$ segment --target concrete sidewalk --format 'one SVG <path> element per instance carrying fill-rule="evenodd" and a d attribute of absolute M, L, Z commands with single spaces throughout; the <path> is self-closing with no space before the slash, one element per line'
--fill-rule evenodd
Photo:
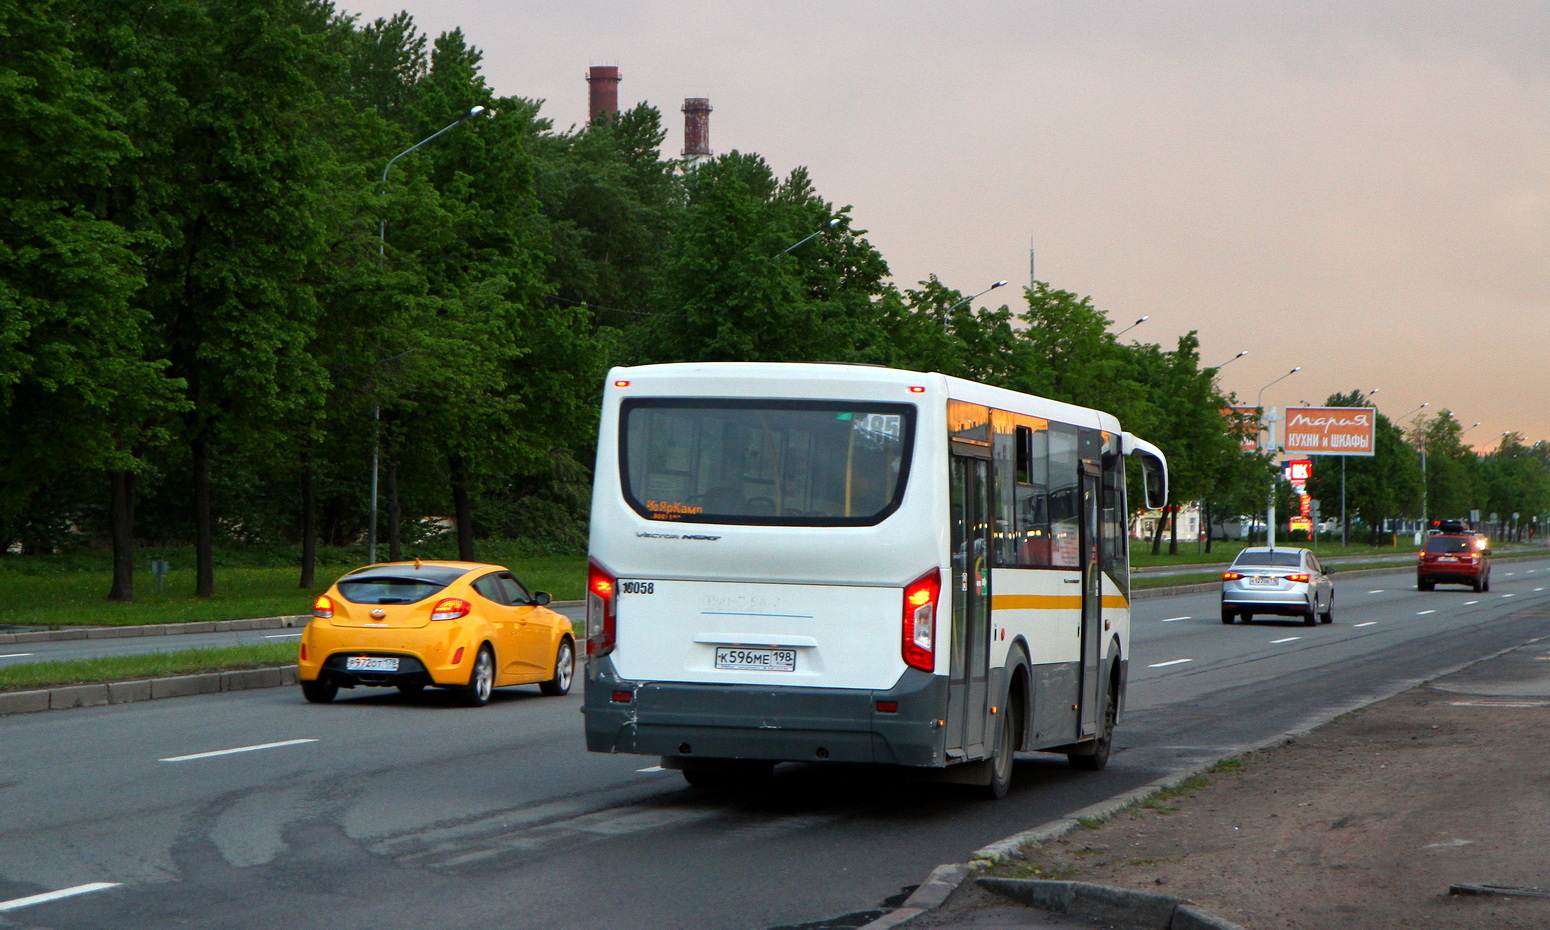
<path fill-rule="evenodd" d="M 942 867 L 901 907 L 862 930 L 1028 930 L 1097 927 L 1167 930 L 1301 930 L 1532 928 L 1550 927 L 1550 869 L 1543 864 L 1550 845 L 1550 780 L 1545 776 L 1544 751 L 1550 736 L 1550 639 L 1539 639 L 1437 677 L 1304 733 L 1286 734 L 1262 746 L 1240 772 L 1212 775 L 1208 785 L 1168 799 L 1164 813 L 1134 807 L 1165 786 L 1158 783 L 979 850 L 976 863 Z M 1030 861 L 1068 881 L 1038 881 L 995 877 L 1000 862 L 1029 840 L 1041 844 Z M 1106 821 L 1095 829 L 1077 825 L 1078 818 Z M 1543 615 L 1550 630 L 1550 604 L 1530 608 Z"/>

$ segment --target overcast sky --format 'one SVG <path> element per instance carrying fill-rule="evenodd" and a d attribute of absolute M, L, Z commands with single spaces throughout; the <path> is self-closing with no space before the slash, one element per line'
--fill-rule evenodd
<path fill-rule="evenodd" d="M 710 98 L 712 150 L 760 152 L 779 174 L 806 165 L 822 197 L 847 206 L 905 288 L 932 274 L 968 295 L 1001 278 L 1027 285 L 1031 245 L 1038 279 L 1092 299 L 1121 329 L 1145 314 L 1151 319 L 1124 336 L 1172 347 L 1181 333 L 1199 331 L 1204 366 L 1225 363 L 1220 383 L 1246 403 L 1295 365 L 1303 370 L 1264 390 L 1266 406 L 1322 402 L 1331 392 L 1378 389 L 1376 404 L 1390 418 L 1450 408 L 1482 450 L 1510 429 L 1535 442 L 1550 434 L 1550 3 L 1480 0 L 1103 3 L 1044 0 L 809 0 L 645 0 L 340 0 L 341 8 L 371 19 L 406 9 L 429 36 L 458 27 L 484 55 L 484 75 L 497 93 L 545 100 L 542 112 L 561 131 L 586 121 L 589 65 L 619 65 L 621 107 L 648 102 L 663 112 L 668 157 L 680 154 L 684 97 Z"/>

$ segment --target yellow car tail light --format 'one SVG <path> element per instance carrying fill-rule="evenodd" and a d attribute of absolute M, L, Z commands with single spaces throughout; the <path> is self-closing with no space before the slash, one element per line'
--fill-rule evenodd
<path fill-rule="evenodd" d="M 431 621 L 441 621 L 459 619 L 469 614 L 472 608 L 469 602 L 461 598 L 444 598 L 435 605 L 430 617 Z"/>

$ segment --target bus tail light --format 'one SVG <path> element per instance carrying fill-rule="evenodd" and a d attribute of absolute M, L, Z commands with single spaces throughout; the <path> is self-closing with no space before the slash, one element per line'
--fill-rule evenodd
<path fill-rule="evenodd" d="M 459 598 L 444 598 L 435 605 L 430 617 L 431 621 L 441 621 L 459 619 L 471 613 L 471 604 L 466 600 Z"/>
<path fill-rule="evenodd" d="M 588 657 L 602 657 L 613 651 L 615 645 L 616 625 L 617 578 L 596 561 L 589 559 L 586 604 L 586 644 Z"/>
<path fill-rule="evenodd" d="M 905 587 L 902 622 L 902 653 L 907 666 L 929 672 L 934 671 L 935 659 L 935 616 L 941 589 L 940 570 L 934 568 Z"/>
<path fill-rule="evenodd" d="M 325 594 L 316 597 L 313 607 L 313 618 L 330 619 L 334 613 L 334 605 L 331 599 Z"/>

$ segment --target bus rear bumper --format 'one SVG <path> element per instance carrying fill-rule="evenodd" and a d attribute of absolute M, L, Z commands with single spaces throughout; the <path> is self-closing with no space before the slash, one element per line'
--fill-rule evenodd
<path fill-rule="evenodd" d="M 584 708 L 587 746 L 590 751 L 693 758 L 868 763 L 937 767 L 945 765 L 943 730 L 939 722 L 947 703 L 946 678 L 908 669 L 893 688 L 884 691 L 628 681 L 619 678 L 607 657 L 587 665 Z M 898 708 L 890 713 L 877 707 L 891 703 Z"/>

